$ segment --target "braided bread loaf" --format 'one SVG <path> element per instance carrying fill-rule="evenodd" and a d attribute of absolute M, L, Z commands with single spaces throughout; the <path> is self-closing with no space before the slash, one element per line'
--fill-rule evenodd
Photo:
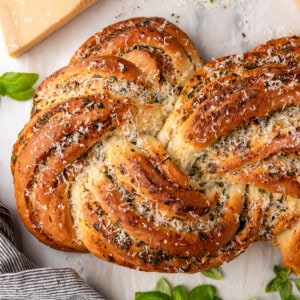
<path fill-rule="evenodd" d="M 234 55 L 214 60 L 203 66 L 202 61 L 192 41 L 176 26 L 161 18 L 135 18 L 111 25 L 91 37 L 76 52 L 69 64 L 45 79 L 35 92 L 31 118 L 20 134 L 13 150 L 12 167 L 18 211 L 26 227 L 41 241 L 54 248 L 67 251 L 88 251 L 105 260 L 129 267 L 147 271 L 174 272 L 193 272 L 217 266 L 236 257 L 255 241 L 269 240 L 282 251 L 284 263 L 296 273 L 300 274 L 300 233 L 299 208 L 300 188 L 299 184 L 300 168 L 299 152 L 300 140 L 299 126 L 300 122 L 300 37 L 282 38 L 270 41 L 242 55 Z"/>

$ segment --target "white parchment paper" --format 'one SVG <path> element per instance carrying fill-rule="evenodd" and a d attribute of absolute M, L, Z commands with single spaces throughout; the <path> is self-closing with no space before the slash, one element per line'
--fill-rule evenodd
<path fill-rule="evenodd" d="M 0 72 L 13 71 L 36 72 L 40 74 L 40 81 L 57 69 L 67 64 L 74 51 L 91 35 L 109 24 L 135 16 L 161 16 L 176 24 L 191 37 L 201 53 L 204 60 L 208 61 L 212 58 L 246 51 L 260 43 L 275 37 L 295 34 L 300 35 L 300 6 L 293 0 L 216 0 L 213 4 L 208 0 L 138 0 L 99 0 L 96 4 L 51 35 L 18 59 L 9 58 L 3 41 L 0 35 Z M 217 287 L 219 296 L 225 300 L 246 300 L 254 296 L 258 299 L 280 299 L 275 294 L 264 294 L 264 287 L 273 276 L 272 265 L 281 263 L 280 253 L 268 243 L 258 243 L 254 245 L 238 258 L 222 267 L 224 279 L 220 281 L 209 280 L 200 274 L 167 274 L 139 272 L 104 262 L 88 254 L 76 254 L 60 252 L 43 245 L 27 232 L 21 223 L 16 212 L 12 178 L 10 170 L 10 158 L 12 147 L 20 130 L 28 120 L 32 101 L 17 102 L 4 97 L 0 102 L 0 199 L 5 202 L 13 214 L 19 246 L 38 266 L 73 267 L 93 287 L 111 300 L 134 300 L 134 292 L 153 289 L 159 277 L 166 277 L 173 285 L 183 284 L 188 288 L 204 283 L 212 283 Z"/>

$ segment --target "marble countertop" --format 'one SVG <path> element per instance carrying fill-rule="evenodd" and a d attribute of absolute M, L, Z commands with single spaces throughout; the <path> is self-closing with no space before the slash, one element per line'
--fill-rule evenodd
<path fill-rule="evenodd" d="M 300 35 L 300 7 L 295 0 L 215 0 L 213 4 L 208 0 L 135 0 L 99 0 L 97 3 L 81 14 L 19 58 L 13 59 L 8 56 L 1 35 L 0 39 L 0 73 L 8 71 L 36 72 L 40 74 L 40 81 L 57 69 L 67 64 L 73 53 L 83 41 L 103 27 L 115 22 L 135 16 L 163 16 L 181 28 L 191 37 L 198 48 L 204 60 L 208 61 L 212 58 L 247 51 L 258 44 L 275 37 L 295 34 Z M 206 278 L 200 274 L 168 274 L 140 272 L 104 262 L 89 254 L 75 254 L 56 251 L 42 244 L 28 233 L 20 221 L 16 210 L 10 166 L 11 150 L 19 132 L 28 120 L 32 101 L 19 102 L 3 97 L 0 101 L 0 198 L 12 212 L 16 228 L 18 244 L 25 254 L 39 266 L 72 267 L 93 287 L 110 300 L 134 300 L 134 292 L 152 289 L 159 277 L 166 277 L 173 285 L 183 284 L 190 288 L 201 283 L 212 283 L 217 287 L 219 296 L 225 300 L 246 300 L 252 297 L 260 299 L 278 299 L 274 294 L 264 294 L 264 287 L 273 276 L 273 265 L 281 263 L 281 257 L 277 249 L 267 243 L 257 243 L 235 260 L 222 266 L 224 280 L 214 281 Z"/>

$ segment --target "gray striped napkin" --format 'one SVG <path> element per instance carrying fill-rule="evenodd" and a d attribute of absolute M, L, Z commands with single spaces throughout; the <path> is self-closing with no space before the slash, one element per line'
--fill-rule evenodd
<path fill-rule="evenodd" d="M 13 234 L 13 224 L 8 210 L 7 210 L 0 201 L 0 299 L 36 300 L 40 299 L 47 300 L 58 300 L 63 299 L 74 300 L 105 299 L 85 283 L 73 269 L 67 268 L 38 268 L 24 255 L 16 249 Z"/>

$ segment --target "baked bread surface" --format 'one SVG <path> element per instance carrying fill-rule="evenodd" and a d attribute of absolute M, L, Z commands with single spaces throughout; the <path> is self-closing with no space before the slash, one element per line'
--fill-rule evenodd
<path fill-rule="evenodd" d="M 161 18 L 141 18 L 127 20 L 111 25 L 94 35 L 81 45 L 67 65 L 46 78 L 36 90 L 31 117 L 20 134 L 14 146 L 11 165 L 14 178 L 16 200 L 20 216 L 26 226 L 40 241 L 58 250 L 89 252 L 105 260 L 139 270 L 165 272 L 195 272 L 217 266 L 236 257 L 255 241 L 268 240 L 281 250 L 284 263 L 296 273 L 300 274 L 299 237 L 300 233 L 299 206 L 300 84 L 300 37 L 286 37 L 270 41 L 241 55 L 233 55 L 213 60 L 204 65 L 192 41 L 178 27 Z"/>

